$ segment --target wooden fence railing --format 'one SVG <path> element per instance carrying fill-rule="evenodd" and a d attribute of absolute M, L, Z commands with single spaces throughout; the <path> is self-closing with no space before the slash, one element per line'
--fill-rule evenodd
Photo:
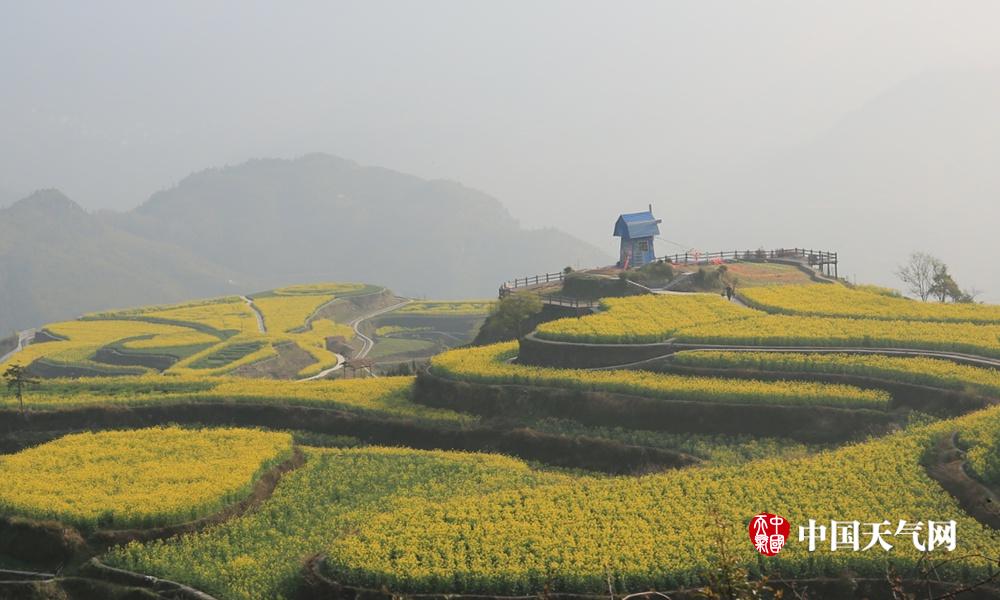
<path fill-rule="evenodd" d="M 513 289 L 521 287 L 526 287 L 553 282 L 561 282 L 565 277 L 564 272 L 555 272 L 517 278 L 506 282 L 501 286 Z"/>
<path fill-rule="evenodd" d="M 521 289 L 527 289 L 546 284 L 560 282 L 565 279 L 565 272 L 555 272 L 517 278 L 503 283 L 499 289 L 499 298 L 502 299 Z M 599 303 L 595 300 L 583 300 L 563 296 L 541 295 L 541 299 L 544 304 L 574 308 L 595 308 Z"/>
<path fill-rule="evenodd" d="M 502 299 L 519 289 L 529 288 L 544 284 L 563 281 L 566 275 L 562 272 L 555 272 L 518 278 L 502 283 L 499 289 L 499 298 Z"/>
<path fill-rule="evenodd" d="M 782 259 L 790 259 L 801 260 L 810 266 L 819 268 L 826 274 L 837 278 L 838 253 L 821 250 L 798 248 L 783 248 L 771 250 L 758 249 L 754 250 L 740 250 L 703 253 L 692 251 L 664 256 L 657 259 L 676 264 L 695 264 L 715 261 L 738 260 L 752 261 Z"/>
<path fill-rule="evenodd" d="M 812 267 L 818 267 L 825 275 L 838 277 L 838 253 L 829 251 L 799 248 L 782 248 L 770 250 L 759 249 L 755 250 L 739 250 L 704 253 L 692 251 L 659 257 L 656 259 L 675 264 L 696 264 L 717 261 L 721 262 L 734 260 L 755 261 L 782 259 L 800 260 Z M 504 282 L 499 289 L 499 298 L 502 299 L 515 291 L 549 283 L 560 282 L 566 278 L 565 272 L 555 272 L 522 277 Z M 596 302 L 578 301 L 574 299 L 555 296 L 542 297 L 546 303 L 555 304 L 559 301 L 568 302 L 562 306 L 587 307 L 596 306 Z M 579 304 L 567 304 L 575 301 Z"/>
<path fill-rule="evenodd" d="M 544 304 L 573 308 L 596 308 L 599 304 L 599 302 L 595 300 L 583 300 L 568 297 L 544 295 L 540 297 Z"/>

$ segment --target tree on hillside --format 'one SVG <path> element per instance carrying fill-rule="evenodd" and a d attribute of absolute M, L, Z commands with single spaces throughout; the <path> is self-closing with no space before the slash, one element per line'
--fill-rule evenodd
<path fill-rule="evenodd" d="M 909 292 L 926 302 L 931 295 L 934 277 L 939 265 L 943 264 L 940 260 L 928 254 L 921 252 L 913 252 L 906 262 L 898 267 L 895 274 L 905 283 Z"/>
<path fill-rule="evenodd" d="M 543 306 L 540 297 L 536 294 L 523 292 L 509 295 L 496 304 L 494 309 L 493 318 L 497 325 L 507 331 L 512 333 L 519 339 L 526 333 L 525 329 L 531 317 L 541 312 Z"/>
<path fill-rule="evenodd" d="M 7 384 L 8 389 L 14 392 L 17 398 L 22 416 L 23 418 L 25 414 L 23 399 L 24 389 L 30 385 L 39 384 L 38 380 L 32 378 L 28 375 L 26 367 L 19 364 L 11 364 L 2 375 Z"/>
<path fill-rule="evenodd" d="M 896 274 L 908 287 L 909 292 L 924 301 L 934 298 L 940 302 L 972 303 L 980 292 L 974 289 L 962 290 L 950 273 L 947 265 L 942 261 L 926 253 L 916 252 L 909 257 L 908 261 L 897 269 Z"/>
<path fill-rule="evenodd" d="M 947 266 L 943 263 L 938 263 L 935 267 L 931 285 L 929 289 L 930 295 L 936 298 L 942 303 L 951 299 L 958 301 L 963 297 L 963 293 L 949 272 Z"/>

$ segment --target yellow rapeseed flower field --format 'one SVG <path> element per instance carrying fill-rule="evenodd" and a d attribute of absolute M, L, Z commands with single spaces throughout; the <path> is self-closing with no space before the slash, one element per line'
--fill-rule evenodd
<path fill-rule="evenodd" d="M 394 312 L 401 314 L 428 315 L 448 315 L 452 316 L 463 315 L 484 315 L 489 313 L 495 305 L 495 301 L 422 301 L 410 303 Z"/>
<path fill-rule="evenodd" d="M 539 338 L 568 341 L 603 343 L 644 343 L 665 341 L 680 329 L 706 323 L 728 322 L 753 317 L 760 313 L 738 306 L 715 294 L 668 294 L 664 295 L 648 295 L 623 298 L 608 298 L 601 301 L 602 312 L 581 318 L 568 318 L 541 324 L 536 330 Z"/>
<path fill-rule="evenodd" d="M 343 582 L 402 592 L 473 592 L 515 595 L 548 592 L 607 592 L 609 580 L 618 594 L 701 584 L 717 549 L 718 517 L 731 552 L 754 573 L 762 566 L 779 569 L 784 577 L 835 575 L 847 570 L 862 576 L 884 577 L 886 559 L 890 557 L 901 571 L 913 567 L 921 556 L 907 537 L 887 539 L 896 546 L 889 554 L 879 548 L 865 552 L 830 551 L 829 543 L 812 554 L 794 538 L 797 527 L 812 519 L 829 524 L 830 520 L 872 522 L 957 521 L 958 549 L 952 554 L 939 551 L 936 558 L 1000 555 L 1000 533 L 983 526 L 963 511 L 958 502 L 928 477 L 920 459 L 934 438 L 957 429 L 964 439 L 996 438 L 1000 430 L 1000 406 L 974 414 L 800 459 L 766 459 L 739 466 L 677 470 L 638 478 L 587 479 L 484 493 L 458 494 L 448 500 L 414 498 L 391 507 L 331 542 L 327 556 L 334 578 Z M 777 558 L 761 560 L 746 537 L 749 518 L 762 510 L 779 514 L 792 522 L 793 538 Z M 962 558 L 940 568 L 938 575 L 971 581 L 988 573 L 991 565 L 984 559 Z"/>
<path fill-rule="evenodd" d="M 325 369 L 335 366 L 337 361 L 336 355 L 326 348 L 326 339 L 332 337 L 339 337 L 349 340 L 354 338 L 354 329 L 348 325 L 336 323 L 329 319 L 319 319 L 311 322 L 309 329 L 301 333 L 289 334 L 294 341 L 314 358 L 316 362 L 302 369 L 298 374 L 301 377 L 311 376 Z"/>
<path fill-rule="evenodd" d="M 273 290 L 273 293 L 279 295 L 341 295 L 359 292 L 367 287 L 364 283 L 329 282 L 327 283 L 302 284 L 283 287 Z"/>
<path fill-rule="evenodd" d="M 263 315 L 265 324 L 269 333 L 279 334 L 286 333 L 305 326 L 307 320 L 318 308 L 334 299 L 333 295 L 297 295 L 255 297 L 253 301 Z"/>
<path fill-rule="evenodd" d="M 547 591 L 607 592 L 609 578 L 616 593 L 699 585 L 717 550 L 716 539 L 721 532 L 734 555 L 751 570 L 779 568 L 784 577 L 836 575 L 848 569 L 862 576 L 884 577 L 885 560 L 890 557 L 902 571 L 919 558 L 905 538 L 891 540 L 898 547 L 888 554 L 879 549 L 862 552 L 830 552 L 828 546 L 810 554 L 794 538 L 776 559 L 760 560 L 745 535 L 749 517 L 765 509 L 789 518 L 794 532 L 807 521 L 957 520 L 959 547 L 954 554 L 937 554 L 937 558 L 1000 553 L 1000 535 L 974 521 L 925 471 L 920 460 L 933 440 L 954 430 L 973 445 L 1000 433 L 1000 406 L 980 412 L 802 458 L 765 459 L 741 465 L 686 469 L 638 477 L 594 477 L 529 469 L 523 462 L 494 456 L 398 449 L 308 450 L 308 464 L 282 481 L 273 497 L 257 511 L 205 532 L 167 541 L 136 544 L 113 551 L 107 559 L 119 566 L 188 583 L 227 599 L 293 598 L 304 556 L 325 551 L 332 576 L 345 583 L 403 592 L 531 594 Z M 940 576 L 972 578 L 986 573 L 989 566 L 976 559 L 964 559 L 941 568 Z"/>
<path fill-rule="evenodd" d="M 740 289 L 739 295 L 752 306 L 768 312 L 792 315 L 880 319 L 894 321 L 968 322 L 983 324 L 1000 324 L 1000 305 L 922 302 L 901 297 L 895 297 L 864 288 L 853 289 L 839 284 L 811 284 Z"/>
<path fill-rule="evenodd" d="M 970 323 L 956 323 L 790 316 L 786 315 L 766 315 L 740 321 L 707 323 L 681 329 L 675 335 L 677 342 L 766 346 L 808 346 L 917 349 L 965 353 L 990 357 L 1000 357 L 1000 325 L 981 325 Z"/>
<path fill-rule="evenodd" d="M 250 308 L 239 298 L 230 298 L 223 302 L 199 304 L 144 313 L 142 317 L 157 318 L 201 324 L 220 331 L 227 331 L 240 332 L 257 330 L 256 318 Z"/>
<path fill-rule="evenodd" d="M 432 358 L 432 372 L 448 378 L 488 383 L 553 386 L 624 393 L 668 399 L 714 402 L 823 405 L 857 407 L 886 408 L 891 399 L 888 393 L 880 390 L 865 390 L 852 386 L 792 381 L 768 382 L 762 381 L 674 375 L 632 370 L 598 370 L 558 369 L 515 364 L 508 361 L 517 354 L 517 341 L 487 346 L 452 350 Z"/>
<path fill-rule="evenodd" d="M 537 336 L 544 339 L 594 343 L 641 343 L 662 342 L 672 338 L 676 342 L 738 345 L 817 346 L 883 348 L 888 347 L 960 352 L 1000 358 L 1000 324 L 980 324 L 968 322 L 951 322 L 775 315 L 737 306 L 716 295 L 700 294 L 670 294 L 608 299 L 602 301 L 603 312 L 590 316 L 557 320 L 539 325 Z M 785 288 L 753 288 L 770 291 Z"/>
<path fill-rule="evenodd" d="M 1 371 L 7 364 L 18 363 L 26 365 L 39 358 L 43 357 L 51 361 L 61 363 L 79 363 L 90 364 L 90 359 L 98 349 L 109 344 L 130 338 L 148 336 L 150 341 L 164 335 L 166 340 L 176 339 L 171 336 L 190 336 L 193 330 L 180 326 L 129 320 L 79 320 L 48 324 L 45 329 L 60 339 L 56 341 L 28 345 L 25 349 L 11 357 L 6 363 L 0 366 Z"/>
<path fill-rule="evenodd" d="M 413 377 L 391 377 L 305 381 L 301 382 L 234 377 L 164 376 L 150 374 L 138 377 L 61 379 L 45 380 L 40 386 L 29 389 L 24 396 L 25 406 L 33 411 L 84 406 L 130 406 L 195 402 L 214 403 L 228 402 L 310 406 L 357 412 L 393 418 L 407 418 L 451 424 L 477 421 L 476 417 L 448 410 L 429 407 L 413 402 L 410 397 Z M 14 395 L 0 390 L 0 407 L 16 408 L 18 404 Z"/>
<path fill-rule="evenodd" d="M 219 339 L 215 336 L 191 329 L 185 329 L 172 333 L 166 333 L 125 341 L 121 346 L 127 350 L 132 349 L 137 350 L 162 348 L 167 349 L 179 347 L 218 343 Z"/>
<path fill-rule="evenodd" d="M 216 318 L 218 314 L 226 314 L 234 309 L 228 305 L 244 304 L 241 298 L 237 296 L 227 296 L 225 297 L 211 298 L 167 305 L 149 305 L 124 309 L 95 312 L 86 314 L 81 318 L 86 319 L 111 319 L 131 317 L 139 317 L 163 313 L 178 314 L 183 312 L 189 315 L 201 315 L 205 319 L 211 319 Z M 200 322 L 210 326 L 211 323 L 201 318 L 197 319 L 179 319 Z M 225 329 L 223 326 L 217 329 Z"/>
<path fill-rule="evenodd" d="M 257 477 L 265 470 L 291 456 L 292 440 L 289 434 L 243 429 L 214 429 L 196 430 L 166 427 L 162 428 L 75 434 L 11 455 L 0 456 L 0 471 L 3 481 L 0 491 L 0 512 L 40 519 L 52 519 L 86 528 L 146 527 L 188 521 L 217 511 L 247 494 Z"/>
<path fill-rule="evenodd" d="M 496 455 L 374 447 L 359 449 L 306 449 L 307 464 L 284 477 L 272 497 L 257 510 L 219 526 L 190 535 L 157 542 L 135 543 L 114 550 L 105 559 L 116 566 L 182 581 L 226 600 L 288 600 L 297 596 L 303 558 L 325 550 L 332 540 L 380 513 L 420 498 L 442 501 L 458 495 L 486 494 L 492 491 L 576 480 L 566 475 L 532 469 L 525 462 Z"/>
<path fill-rule="evenodd" d="M 970 391 L 1000 397 L 1000 371 L 961 365 L 946 360 L 918 357 L 896 357 L 873 355 L 826 354 L 771 352 L 694 351 L 676 353 L 671 360 L 680 365 L 703 367 L 715 367 L 769 371 L 808 372 L 859 375 L 910 383 Z"/>
<path fill-rule="evenodd" d="M 275 356 L 277 344 L 294 343 L 307 352 L 315 362 L 300 368 L 299 377 L 313 375 L 336 364 L 336 355 L 326 349 L 326 337 L 354 338 L 352 327 L 326 319 L 309 320 L 317 310 L 340 294 L 352 294 L 381 288 L 351 283 L 324 283 L 281 288 L 262 295 L 253 302 L 263 315 L 267 332 L 259 332 L 255 314 L 241 297 L 231 296 L 171 305 L 160 305 L 91 313 L 78 320 L 48 325 L 46 329 L 64 341 L 31 345 L 7 361 L 27 365 L 39 358 L 64 365 L 84 367 L 106 373 L 133 374 L 144 367 L 122 367 L 91 361 L 97 350 L 110 344 L 119 344 L 118 350 L 168 354 L 183 349 L 180 360 L 165 371 L 170 374 L 214 376 L 224 374 L 236 368 Z M 232 352 L 235 346 L 256 348 L 250 353 Z M 218 357 L 235 357 L 228 362 Z"/>

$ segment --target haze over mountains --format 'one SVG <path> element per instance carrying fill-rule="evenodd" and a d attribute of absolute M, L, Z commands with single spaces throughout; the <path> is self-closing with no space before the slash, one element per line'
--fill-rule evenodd
<path fill-rule="evenodd" d="M 585 211 L 566 210 L 560 225 L 605 246 L 598 248 L 560 231 L 522 229 L 496 199 L 453 182 L 425 179 L 315 153 L 296 160 L 255 160 L 241 165 L 195 173 L 128 213 L 88 212 L 56 192 L 41 192 L 0 212 L 0 333 L 92 310 L 252 290 L 300 281 L 347 279 L 384 283 L 403 293 L 433 296 L 491 296 L 500 280 L 566 265 L 601 265 L 613 261 L 609 218 L 604 232 L 587 230 Z M 981 300 L 1000 301 L 1000 274 L 990 260 L 1000 249 L 997 237 L 1000 173 L 994 166 L 1000 153 L 1000 73 L 941 71 L 909 79 L 863 105 L 820 135 L 788 148 L 727 165 L 705 165 L 661 176 L 666 201 L 636 192 L 637 181 L 623 181 L 621 196 L 610 197 L 602 214 L 639 208 L 652 199 L 663 224 L 665 238 L 705 249 L 806 244 L 841 251 L 844 276 L 897 286 L 891 271 L 911 250 L 926 250 L 946 260 L 961 285 L 984 290 Z M 659 254 L 684 249 L 661 241 Z"/>
<path fill-rule="evenodd" d="M 1000 218 L 1000 118 L 1000 71 L 952 71 L 928 73 L 906 80 L 859 107 L 824 132 L 793 146 L 724 169 L 692 174 L 676 188 L 679 196 L 695 200 L 679 206 L 673 217 L 683 233 L 705 222 L 703 207 L 720 207 L 710 227 L 690 237 L 709 247 L 731 244 L 727 239 L 741 240 L 744 245 L 809 244 L 840 251 L 843 264 L 840 274 L 896 287 L 901 285 L 892 273 L 911 251 L 925 251 L 945 259 L 961 285 L 983 290 L 981 299 L 1000 303 L 1000 269 L 993 268 L 991 258 L 1000 251 L 997 234 Z"/>
<path fill-rule="evenodd" d="M 101 273 L 130 273 L 130 256 L 161 256 L 157 268 L 131 277 L 109 274 L 105 284 L 157 301 L 322 277 L 381 280 L 407 294 L 493 293 L 498 278 L 556 268 L 570 262 L 605 264 L 616 246 L 610 231 L 617 214 L 652 207 L 664 221 L 657 252 L 807 245 L 841 252 L 841 275 L 898 287 L 893 268 L 918 249 L 945 259 L 960 285 L 984 290 L 983 301 L 1000 302 L 997 225 L 1000 217 L 1000 52 L 1000 3 L 975 0 L 956 6 L 931 0 L 750 3 L 662 2 L 505 2 L 486 5 L 439 0 L 418 3 L 340 2 L 301 5 L 182 1 L 155 5 L 10 3 L 0 25 L 0 209 L 35 189 L 56 188 L 88 210 L 116 210 L 69 218 L 68 240 L 45 248 L 30 235 L 38 225 L 0 211 L 1 328 L 15 309 L 29 325 L 54 312 L 42 306 L 70 302 L 54 282 L 65 272 L 97 287 Z M 427 178 L 423 182 L 376 168 L 351 168 L 335 160 L 266 161 L 194 175 L 136 209 L 150 194 L 208 166 L 241 164 L 249 157 L 297 157 L 320 150 Z M 518 228 L 511 215 L 528 229 L 550 225 L 589 243 Z M 68 314 L 107 305 L 87 289 L 72 296 L 88 301 Z M 84 256 L 101 258 L 104 271 L 89 272 Z M 90 239 L 99 228 L 114 239 L 105 246 Z M 502 206 L 461 185 L 504 199 Z M 112 304 L 134 303 L 139 296 L 123 296 Z"/>
<path fill-rule="evenodd" d="M 538 270 L 571 265 L 600 265 L 614 261 L 611 255 L 558 230 L 523 230 L 497 199 L 454 182 L 427 180 L 326 155 L 314 154 L 294 160 L 254 160 L 238 166 L 195 173 L 128 213 L 89 213 L 56 190 L 40 191 L 0 212 L 0 331 L 29 327 L 99 309 L 174 301 L 220 294 L 244 293 L 290 283 L 329 280 L 352 280 L 385 284 L 402 293 L 438 297 L 491 297 L 502 280 Z"/>

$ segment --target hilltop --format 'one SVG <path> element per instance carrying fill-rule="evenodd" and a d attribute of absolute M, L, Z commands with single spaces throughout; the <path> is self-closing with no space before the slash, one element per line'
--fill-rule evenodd
<path fill-rule="evenodd" d="M 11 329 L 27 327 L 93 310 L 115 306 L 177 301 L 187 298 L 222 293 L 227 286 L 226 282 L 234 276 L 232 272 L 181 247 L 140 237 L 116 227 L 97 215 L 92 215 L 57 190 L 43 190 L 0 210 L 0 330 L 5 336 Z"/>
<path fill-rule="evenodd" d="M 305 281 L 330 280 L 377 280 L 409 296 L 478 297 L 494 295 L 496 283 L 515 273 L 535 270 L 541 259 L 555 268 L 566 265 L 599 265 L 612 261 L 609 255 L 565 233 L 553 229 L 525 230 L 495 198 L 455 182 L 426 179 L 316 153 L 295 160 L 255 160 L 236 166 L 203 171 L 190 176 L 127 213 L 90 213 L 56 190 L 40 191 L 0 211 L 0 333 L 34 326 L 91 311 L 121 306 L 175 302 L 187 298 L 245 292 Z"/>
<path fill-rule="evenodd" d="M 496 198 L 451 181 L 425 179 L 324 154 L 311 154 L 295 160 L 254 160 L 238 166 L 204 171 L 184 179 L 176 187 L 156 194 L 119 222 L 122 226 L 139 235 L 189 248 L 242 273 L 253 273 L 270 285 L 290 281 L 339 280 L 378 281 L 407 295 L 428 295 L 453 297 L 492 295 L 497 283 L 513 273 L 536 270 L 540 261 L 560 266 L 605 264 L 611 258 L 596 248 L 557 230 L 524 230 Z"/>

